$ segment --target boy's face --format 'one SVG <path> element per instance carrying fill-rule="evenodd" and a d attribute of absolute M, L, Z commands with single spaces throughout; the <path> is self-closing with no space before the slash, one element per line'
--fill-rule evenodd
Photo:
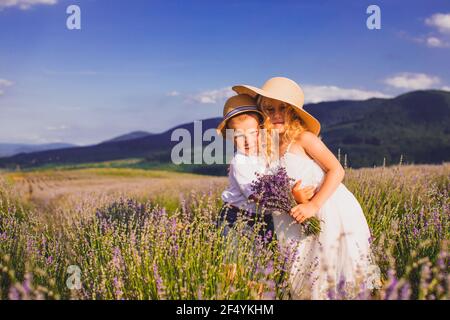
<path fill-rule="evenodd" d="M 234 131 L 234 142 L 238 150 L 243 153 L 247 155 L 253 155 L 257 154 L 258 150 L 259 123 L 255 116 L 247 115 L 245 114 L 241 116 L 237 116 L 231 119 L 228 123 L 228 128 L 233 129 Z"/>

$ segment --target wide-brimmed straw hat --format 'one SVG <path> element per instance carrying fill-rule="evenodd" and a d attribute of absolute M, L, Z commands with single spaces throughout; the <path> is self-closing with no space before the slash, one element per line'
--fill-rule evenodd
<path fill-rule="evenodd" d="M 261 120 L 264 121 L 265 117 L 264 112 L 260 111 L 256 103 L 256 100 L 250 96 L 245 94 L 239 94 L 229 98 L 226 102 L 223 109 L 223 119 L 217 128 L 217 133 L 225 137 L 226 124 L 231 118 L 236 116 L 240 114 L 254 112 L 261 116 Z"/>
<path fill-rule="evenodd" d="M 303 109 L 304 99 L 304 93 L 300 86 L 292 80 L 284 77 L 273 77 L 264 83 L 264 85 L 260 88 L 248 85 L 241 85 L 233 86 L 232 89 L 239 94 L 246 94 L 256 99 L 259 96 L 257 95 L 284 102 L 292 106 L 304 123 L 308 130 L 318 136 L 321 128 L 320 123 L 316 118 Z"/>

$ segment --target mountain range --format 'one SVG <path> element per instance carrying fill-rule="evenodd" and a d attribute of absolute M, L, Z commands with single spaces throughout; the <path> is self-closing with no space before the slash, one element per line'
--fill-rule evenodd
<path fill-rule="evenodd" d="M 21 153 L 27 153 L 39 151 L 50 150 L 65 148 L 70 147 L 74 147 L 74 144 L 66 143 L 60 143 L 38 144 L 24 144 L 4 143 L 0 143 L 0 157 L 6 157 Z"/>
<path fill-rule="evenodd" d="M 422 90 L 410 92 L 393 98 L 374 98 L 360 101 L 346 100 L 308 104 L 303 107 L 318 119 L 322 124 L 321 139 L 337 156 L 339 148 L 342 158 L 346 155 L 347 165 L 355 168 L 378 165 L 398 163 L 401 156 L 404 163 L 439 163 L 450 160 L 450 92 L 438 90 Z M 171 149 L 179 141 L 171 141 L 171 134 L 175 129 L 184 128 L 193 133 L 195 124 L 191 122 L 170 129 L 162 133 L 154 134 L 143 131 L 133 132 L 92 146 L 69 146 L 58 149 L 16 154 L 12 156 L 0 158 L 0 168 L 26 168 L 47 165 L 72 164 L 107 161 L 132 158 L 141 158 L 148 163 L 171 163 Z M 212 118 L 201 121 L 203 131 L 217 126 L 222 118 Z M 220 165 L 218 170 L 222 173 L 226 172 Z"/>

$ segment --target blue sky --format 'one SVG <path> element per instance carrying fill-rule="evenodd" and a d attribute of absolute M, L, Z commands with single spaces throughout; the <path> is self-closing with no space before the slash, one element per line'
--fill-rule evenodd
<path fill-rule="evenodd" d="M 278 1 L 244 0 L 210 1 L 92 0 L 77 1 L 55 0 L 0 0 L 0 142 L 27 143 L 69 142 L 83 145 L 99 142 L 121 134 L 136 130 L 160 132 L 181 123 L 221 115 L 223 101 L 231 94 L 230 86 L 243 83 L 260 86 L 271 76 L 288 76 L 304 87 L 307 103 L 340 99 L 364 99 L 375 96 L 388 97 L 412 90 L 432 88 L 450 90 L 450 0 L 385 1 L 344 0 L 340 1 Z M 73 3 L 81 8 L 81 30 L 69 30 L 66 26 L 66 8 Z M 381 8 L 381 30 L 370 30 L 366 27 L 367 7 L 375 3 Z"/>

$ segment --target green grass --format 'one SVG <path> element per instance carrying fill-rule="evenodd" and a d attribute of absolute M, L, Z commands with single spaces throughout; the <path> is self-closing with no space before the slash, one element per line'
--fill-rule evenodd
<path fill-rule="evenodd" d="M 151 161 L 148 161 L 142 158 L 132 158 L 128 159 L 100 162 L 84 163 L 62 164 L 48 164 L 36 167 L 23 168 L 18 172 L 38 172 L 61 171 L 70 171 L 84 169 L 91 169 L 95 168 L 100 169 L 136 169 L 156 171 L 162 171 L 184 173 L 221 176 L 226 175 L 226 165 L 220 165 L 213 166 L 209 165 L 189 165 L 187 164 L 177 165 L 170 163 L 163 163 Z M 4 170 L 4 172 L 13 172 L 16 170 Z"/>

